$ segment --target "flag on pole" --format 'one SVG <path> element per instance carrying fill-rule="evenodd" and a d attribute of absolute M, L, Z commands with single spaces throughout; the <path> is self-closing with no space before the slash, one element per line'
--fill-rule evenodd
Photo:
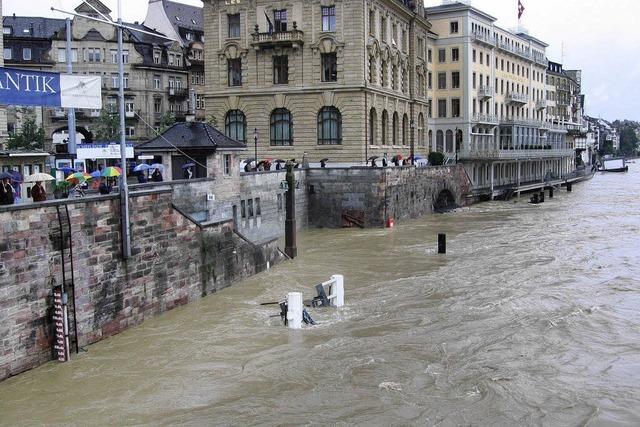
<path fill-rule="evenodd" d="M 518 0 L 518 19 L 520 19 L 525 9 L 524 5 L 523 5 L 521 0 Z"/>
<path fill-rule="evenodd" d="M 274 28 L 273 24 L 268 15 L 266 11 L 264 12 L 268 23 L 268 32 L 269 34 L 273 34 Z"/>

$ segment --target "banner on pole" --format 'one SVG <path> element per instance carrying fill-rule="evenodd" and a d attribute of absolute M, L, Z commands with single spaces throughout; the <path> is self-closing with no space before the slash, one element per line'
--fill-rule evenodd
<path fill-rule="evenodd" d="M 46 72 L 6 68 L 0 68 L 0 105 L 43 106 L 65 108 L 75 108 L 102 109 L 101 90 L 101 76 L 80 76 Z"/>

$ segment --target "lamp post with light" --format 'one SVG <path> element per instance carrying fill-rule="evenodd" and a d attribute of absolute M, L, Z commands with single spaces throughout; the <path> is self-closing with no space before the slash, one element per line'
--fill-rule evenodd
<path fill-rule="evenodd" d="M 258 134 L 257 128 L 254 128 L 254 153 L 256 165 L 256 169 L 257 171 L 258 159 L 257 152 Z"/>
<path fill-rule="evenodd" d="M 414 166 L 415 164 L 415 126 L 416 128 L 415 121 L 411 118 L 410 125 L 411 136 L 410 145 L 410 151 L 411 165 Z"/>

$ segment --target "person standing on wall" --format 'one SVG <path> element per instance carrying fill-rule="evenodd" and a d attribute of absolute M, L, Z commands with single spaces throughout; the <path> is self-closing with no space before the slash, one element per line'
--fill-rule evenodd
<path fill-rule="evenodd" d="M 31 188 L 31 195 L 34 202 L 39 202 L 46 201 L 47 197 L 46 191 L 44 187 L 43 186 L 41 181 L 36 181 L 35 185 Z"/>
<path fill-rule="evenodd" d="M 11 185 L 8 177 L 4 177 L 0 185 L 0 205 L 10 205 L 14 204 L 14 191 Z"/>

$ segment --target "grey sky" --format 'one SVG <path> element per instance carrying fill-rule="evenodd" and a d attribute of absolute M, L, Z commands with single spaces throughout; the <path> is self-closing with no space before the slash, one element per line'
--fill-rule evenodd
<path fill-rule="evenodd" d="M 606 1 L 584 0 L 522 0 L 525 8 L 522 24 L 529 30 L 530 34 L 547 42 L 550 46 L 546 55 L 553 61 L 561 62 L 563 49 L 565 69 L 579 68 L 583 70 L 583 91 L 586 95 L 586 108 L 587 114 L 608 119 L 624 118 L 640 120 L 640 49 L 638 45 L 640 30 L 637 20 L 640 15 L 640 2 L 636 0 L 614 0 Z M 8 15 L 14 13 L 25 16 L 54 16 L 48 9 L 52 6 L 71 11 L 81 0 L 3 0 L 3 14 Z M 473 0 L 472 5 L 498 18 L 498 25 L 510 30 L 517 26 L 517 0 Z M 130 21 L 144 21 L 147 0 L 122 0 L 124 19 Z M 117 0 L 102 0 L 107 5 L 116 12 Z M 202 5 L 202 0 L 178 0 L 187 4 Z M 442 0 L 426 0 L 427 7 L 440 4 Z"/>

